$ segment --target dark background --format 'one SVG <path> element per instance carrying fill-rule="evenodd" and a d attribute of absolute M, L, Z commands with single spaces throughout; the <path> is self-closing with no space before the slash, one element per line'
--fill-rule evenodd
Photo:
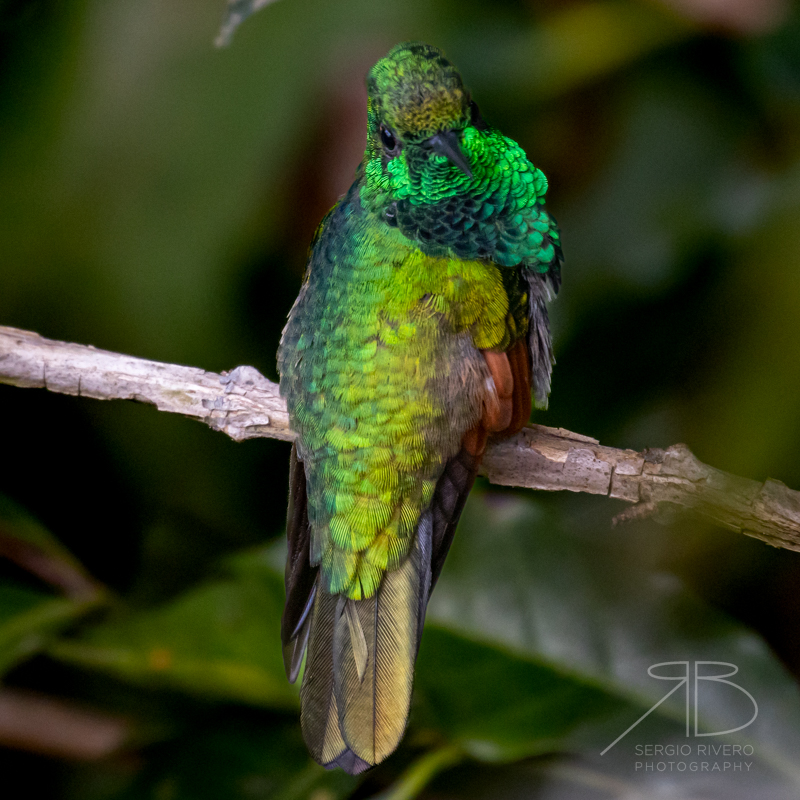
<path fill-rule="evenodd" d="M 0 5 L 0 323 L 129 354 L 218 371 L 249 363 L 273 379 L 280 330 L 299 286 L 308 242 L 319 219 L 351 181 L 365 141 L 365 71 L 398 40 L 421 39 L 440 46 L 459 67 L 488 121 L 519 142 L 550 180 L 548 204 L 561 226 L 566 258 L 563 289 L 551 308 L 557 360 L 549 409 L 533 419 L 596 437 L 604 444 L 639 449 L 685 442 L 702 461 L 745 477 L 800 484 L 800 12 L 781 0 L 593 0 L 588 2 L 281 0 L 243 23 L 226 50 L 212 47 L 224 9 L 221 0 L 1 0 Z M 311 797 L 412 797 L 435 774 L 424 797 L 621 797 L 634 789 L 678 797 L 797 797 L 800 778 L 792 765 L 800 716 L 799 557 L 685 516 L 610 527 L 622 505 L 608 499 L 501 491 L 479 484 L 437 592 L 423 644 L 411 728 L 397 756 L 358 782 L 310 765 L 299 737 L 294 691 L 283 682 L 276 625 L 280 609 L 279 541 L 284 529 L 288 445 L 267 439 L 238 444 L 193 422 L 132 404 L 104 403 L 0 386 L 0 521 L 6 536 L 25 538 L 36 519 L 55 559 L 58 540 L 104 588 L 103 598 L 85 609 L 10 562 L 0 563 L 0 659 L 5 684 L 125 719 L 127 740 L 97 761 L 46 755 L 36 740 L 0 751 L 0 781 L 21 778 L 30 789 L 58 798 Z M 666 692 L 645 673 L 658 659 L 733 661 L 759 704 L 759 720 L 736 739 L 753 743 L 757 764 L 748 776 L 646 775 L 635 768 L 634 744 L 683 740 L 681 704 L 662 707 L 648 740 L 633 734 L 602 760 L 596 754 Z M 708 702 L 708 731 L 733 710 L 727 696 Z"/>

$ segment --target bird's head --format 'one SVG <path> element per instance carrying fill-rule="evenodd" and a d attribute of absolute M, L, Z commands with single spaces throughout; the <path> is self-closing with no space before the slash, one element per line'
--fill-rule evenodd
<path fill-rule="evenodd" d="M 417 203 L 436 202 L 441 198 L 467 189 L 474 177 L 474 133 L 485 128 L 478 112 L 456 69 L 437 48 L 421 43 L 403 43 L 395 47 L 370 70 L 368 77 L 368 137 L 364 163 L 368 195 L 380 199 L 407 197 Z"/>

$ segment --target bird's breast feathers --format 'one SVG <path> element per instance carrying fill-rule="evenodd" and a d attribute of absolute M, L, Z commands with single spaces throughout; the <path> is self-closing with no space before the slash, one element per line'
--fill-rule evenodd
<path fill-rule="evenodd" d="M 319 564 L 330 589 L 355 598 L 371 595 L 385 570 L 397 567 L 409 550 L 420 514 L 428 504 L 444 464 L 459 450 L 463 436 L 478 420 L 491 383 L 480 349 L 505 348 L 514 329 L 514 317 L 501 270 L 492 263 L 431 256 L 392 240 L 356 244 L 346 258 L 324 259 L 321 265 L 312 262 L 302 302 L 294 309 L 283 340 L 295 343 L 282 349 L 282 387 L 298 429 L 301 455 L 308 475 L 312 562 Z"/>

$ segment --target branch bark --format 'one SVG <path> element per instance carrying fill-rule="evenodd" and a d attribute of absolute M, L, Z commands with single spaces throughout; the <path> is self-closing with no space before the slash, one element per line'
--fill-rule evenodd
<path fill-rule="evenodd" d="M 552 491 L 562 490 L 604 495 L 634 504 L 620 519 L 648 515 L 666 507 L 689 510 L 729 528 L 777 546 L 800 552 L 800 493 L 771 478 L 763 483 L 738 477 L 699 462 L 684 444 L 639 452 L 603 446 L 595 439 L 560 429 L 533 424 L 507 440 L 489 443 L 481 472 L 494 484 Z M 49 340 L 31 332 L 0 326 L 0 382 L 24 388 L 44 388 L 53 392 L 105 400 L 124 399 L 151 404 L 164 411 L 195 418 L 237 440 L 266 437 L 291 441 L 293 437 L 284 401 L 279 396 L 278 387 L 252 367 L 239 367 L 229 373 L 217 374 L 190 367 L 155 362 L 75 344 Z"/>

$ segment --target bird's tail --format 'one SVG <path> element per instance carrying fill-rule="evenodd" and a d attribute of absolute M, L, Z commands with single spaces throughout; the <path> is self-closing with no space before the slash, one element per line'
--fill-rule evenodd
<path fill-rule="evenodd" d="M 339 766 L 351 774 L 357 774 L 382 761 L 394 751 L 403 735 L 410 706 L 414 669 L 431 583 L 432 518 L 429 510 L 422 516 L 411 552 L 397 569 L 387 571 L 376 593 L 368 599 L 356 600 L 331 594 L 318 581 L 311 613 L 313 617 L 301 694 L 301 723 L 306 743 L 315 759 L 327 767 Z"/>

